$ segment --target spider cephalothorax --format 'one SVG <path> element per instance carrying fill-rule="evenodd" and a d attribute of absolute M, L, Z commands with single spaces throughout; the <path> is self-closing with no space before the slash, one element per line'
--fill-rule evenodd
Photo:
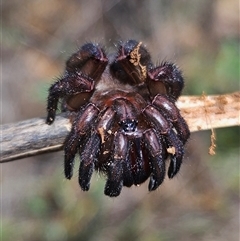
<path fill-rule="evenodd" d="M 180 168 L 184 152 L 184 146 L 190 134 L 187 124 L 180 114 L 174 103 L 181 93 L 184 84 L 181 72 L 174 63 L 164 62 L 159 66 L 153 66 L 150 55 L 142 43 L 134 40 L 130 40 L 124 43 L 120 43 L 115 56 L 108 58 L 103 49 L 98 44 L 88 43 L 84 45 L 74 54 L 70 57 L 66 64 L 66 70 L 63 76 L 49 88 L 47 124 L 51 124 L 54 120 L 59 98 L 63 99 L 62 105 L 64 110 L 68 110 L 75 113 L 70 134 L 66 138 L 64 146 L 65 158 L 64 165 L 66 178 L 71 179 L 73 172 L 74 158 L 78 151 L 80 156 L 79 183 L 83 191 L 89 190 L 91 177 L 94 169 L 105 173 L 107 177 L 105 189 L 105 194 L 111 196 L 118 196 L 123 186 L 139 185 L 149 178 L 149 191 L 155 190 L 163 181 L 165 176 L 165 161 L 170 158 L 168 173 L 169 178 L 175 177 Z"/>

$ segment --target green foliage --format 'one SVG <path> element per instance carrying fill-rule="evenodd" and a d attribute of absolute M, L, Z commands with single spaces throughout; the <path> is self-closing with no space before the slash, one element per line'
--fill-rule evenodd
<path fill-rule="evenodd" d="M 185 94 L 200 95 L 204 92 L 206 94 L 222 94 L 240 90 L 239 89 L 239 57 L 238 40 L 233 40 L 231 41 L 225 41 L 220 44 L 217 53 L 209 56 L 209 52 L 204 52 L 200 49 L 196 50 L 193 54 L 189 56 L 186 77 L 187 77 L 186 88 L 184 91 Z"/>

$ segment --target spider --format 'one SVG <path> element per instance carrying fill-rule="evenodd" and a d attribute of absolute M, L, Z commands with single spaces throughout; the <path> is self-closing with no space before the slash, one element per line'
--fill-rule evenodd
<path fill-rule="evenodd" d="M 94 170 L 104 173 L 107 179 L 104 192 L 108 196 L 115 197 L 120 194 L 123 186 L 129 187 L 133 185 L 138 185 L 149 179 L 148 191 L 156 190 L 164 180 L 166 169 L 166 162 L 169 158 L 168 177 L 173 178 L 178 172 L 181 166 L 184 153 L 184 146 L 190 135 L 188 126 L 175 104 L 184 86 L 184 81 L 180 70 L 174 63 L 164 62 L 157 66 L 153 65 L 149 52 L 142 43 L 134 40 L 118 43 L 116 54 L 106 55 L 104 48 L 95 43 L 86 43 L 67 60 L 65 73 L 49 89 L 47 110 L 48 114 L 46 124 L 53 124 L 59 99 L 62 99 L 62 110 L 72 112 L 72 128 L 64 143 L 64 168 L 66 179 L 72 179 L 75 156 L 78 151 L 80 158 L 79 177 L 78 181 L 82 190 L 88 191 L 90 187 L 90 181 Z"/>

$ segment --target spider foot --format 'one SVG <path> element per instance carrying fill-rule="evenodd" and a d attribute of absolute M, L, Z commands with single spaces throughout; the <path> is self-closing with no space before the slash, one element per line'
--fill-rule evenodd
<path fill-rule="evenodd" d="M 80 153 L 80 162 L 81 160 L 79 171 L 79 184 L 83 191 L 88 191 L 90 187 L 90 182 L 95 166 L 95 162 L 98 157 L 99 153 L 100 143 L 100 136 L 95 133 L 94 132 L 85 144 L 84 147 L 81 148 Z"/>
<path fill-rule="evenodd" d="M 123 172 L 122 165 L 121 161 L 117 161 L 109 164 L 108 169 L 108 176 L 104 191 L 105 195 L 112 197 L 114 197 L 118 196 L 121 192 L 123 184 L 123 179 L 122 181 L 123 176 Z"/>
<path fill-rule="evenodd" d="M 181 166 L 184 153 L 183 143 L 181 142 L 173 130 L 171 130 L 168 135 L 167 140 L 167 141 L 172 147 L 170 151 L 170 165 L 168 171 L 168 176 L 169 178 L 173 178 L 178 172 L 179 171 Z"/>

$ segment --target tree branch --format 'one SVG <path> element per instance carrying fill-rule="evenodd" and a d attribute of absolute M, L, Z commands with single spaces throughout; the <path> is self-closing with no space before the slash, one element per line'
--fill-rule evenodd
<path fill-rule="evenodd" d="M 66 114 L 57 115 L 55 122 L 50 126 L 45 123 L 45 118 L 36 118 L 12 124 L 6 124 L 1 126 L 1 138 L 0 163 L 7 162 L 31 156 L 39 155 L 45 153 L 58 151 L 62 149 L 65 137 L 69 132 L 71 128 L 71 124 Z M 191 132 L 216 128 L 240 125 L 240 92 L 234 92 L 236 93 L 214 96 L 183 96 L 179 98 L 177 105 L 180 109 L 182 115 L 186 120 L 190 128 Z"/>

